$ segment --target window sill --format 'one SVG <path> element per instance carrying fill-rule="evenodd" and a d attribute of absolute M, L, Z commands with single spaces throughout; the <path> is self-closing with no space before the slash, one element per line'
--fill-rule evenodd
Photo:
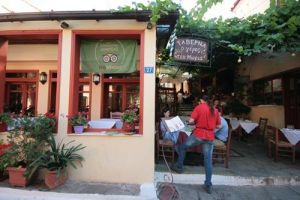
<path fill-rule="evenodd" d="M 68 136 L 80 136 L 78 137 L 87 136 L 102 136 L 106 137 L 104 136 L 115 137 L 140 137 L 143 135 L 141 134 L 127 134 L 115 132 L 100 131 L 102 132 L 91 132 L 75 133 L 69 133 Z"/>

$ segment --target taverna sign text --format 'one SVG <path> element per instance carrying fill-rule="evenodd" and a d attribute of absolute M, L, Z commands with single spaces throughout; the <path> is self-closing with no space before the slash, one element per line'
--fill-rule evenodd
<path fill-rule="evenodd" d="M 203 40 L 198 39 L 184 38 L 179 38 L 175 40 L 174 55 L 173 53 L 174 59 L 174 60 L 178 61 L 187 62 L 206 63 L 208 63 L 208 42 Z"/>

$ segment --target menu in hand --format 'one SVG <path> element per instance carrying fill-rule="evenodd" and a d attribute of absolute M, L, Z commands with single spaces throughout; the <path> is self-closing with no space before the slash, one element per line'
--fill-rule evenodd
<path fill-rule="evenodd" d="M 172 132 L 181 130 L 185 128 L 185 126 L 181 119 L 180 120 L 179 116 L 174 117 L 169 119 L 162 119 L 166 126 L 166 127 L 170 133 L 171 132 Z"/>

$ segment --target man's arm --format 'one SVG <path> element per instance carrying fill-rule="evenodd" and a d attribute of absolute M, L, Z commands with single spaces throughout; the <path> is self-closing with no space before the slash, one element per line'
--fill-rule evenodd
<path fill-rule="evenodd" d="M 221 128 L 221 117 L 218 111 L 217 113 L 216 124 L 216 128 Z"/>
<path fill-rule="evenodd" d="M 190 118 L 188 122 L 188 124 L 194 124 L 195 120 L 192 118 Z"/>

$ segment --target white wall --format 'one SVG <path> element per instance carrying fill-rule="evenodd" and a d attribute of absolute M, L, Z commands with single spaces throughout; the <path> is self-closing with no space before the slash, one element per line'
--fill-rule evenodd
<path fill-rule="evenodd" d="M 240 0 L 236 7 L 235 7 L 233 11 L 236 16 L 240 18 L 245 18 L 252 15 L 260 13 L 264 13 L 265 10 L 269 8 L 270 4 L 270 0 Z"/>

